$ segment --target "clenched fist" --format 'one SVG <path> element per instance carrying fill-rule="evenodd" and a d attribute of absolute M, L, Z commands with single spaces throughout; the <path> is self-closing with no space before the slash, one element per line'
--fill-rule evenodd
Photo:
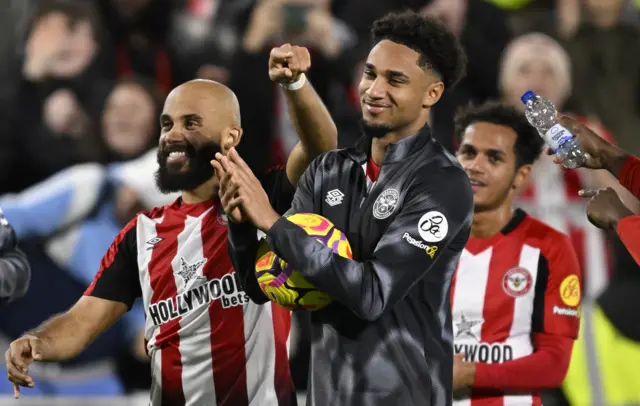
<path fill-rule="evenodd" d="M 269 62 L 269 76 L 273 82 L 285 84 L 296 82 L 302 74 L 308 71 L 311 66 L 310 54 L 307 48 L 297 46 L 293 46 L 289 44 L 285 44 L 271 50 Z"/>
<path fill-rule="evenodd" d="M 20 397 L 20 386 L 33 388 L 35 384 L 32 378 L 28 375 L 28 368 L 31 363 L 42 359 L 42 342 L 39 338 L 32 335 L 26 335 L 11 343 L 9 349 L 5 352 L 5 357 L 8 379 L 13 383 L 14 389 L 14 395 L 16 399 Z"/>

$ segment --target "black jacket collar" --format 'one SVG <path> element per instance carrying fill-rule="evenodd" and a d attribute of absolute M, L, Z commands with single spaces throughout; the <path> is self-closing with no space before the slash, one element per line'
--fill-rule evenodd
<path fill-rule="evenodd" d="M 389 145 L 384 158 L 383 164 L 399 162 L 421 149 L 432 139 L 430 127 L 427 124 L 415 134 L 405 138 L 395 143 Z M 351 147 L 346 149 L 347 154 L 353 159 L 360 164 L 367 162 L 371 152 L 371 147 L 372 141 L 371 137 L 364 135 Z"/>

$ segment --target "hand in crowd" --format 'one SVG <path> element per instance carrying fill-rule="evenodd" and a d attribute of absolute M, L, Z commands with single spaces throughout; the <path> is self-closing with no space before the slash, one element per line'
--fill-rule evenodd
<path fill-rule="evenodd" d="M 82 109 L 81 105 L 73 92 L 67 89 L 59 89 L 48 96 L 44 102 L 43 111 L 43 119 L 46 124 L 54 133 L 74 136 L 78 137 L 84 134 L 90 123 L 89 119 Z"/>
<path fill-rule="evenodd" d="M 310 54 L 307 48 L 286 44 L 272 49 L 269 61 L 269 75 L 272 81 L 279 83 L 292 83 L 298 80 L 302 74 L 307 72 L 311 66 Z"/>
<path fill-rule="evenodd" d="M 72 27 L 68 26 L 66 17 L 59 13 L 53 13 L 44 17 L 33 27 L 26 44 L 26 52 L 23 73 L 27 79 L 38 81 L 47 77 L 66 78 L 74 76 L 83 71 L 90 62 L 98 49 L 92 34 L 90 23 L 86 21 L 80 22 Z"/>
<path fill-rule="evenodd" d="M 592 130 L 583 124 L 576 121 L 566 116 L 560 116 L 559 121 L 561 125 L 569 130 L 578 139 L 581 149 L 588 154 L 588 158 L 583 166 L 591 169 L 606 169 L 616 175 L 616 177 L 627 155 L 624 151 L 598 135 Z M 562 161 L 557 157 L 554 157 L 554 162 L 559 165 Z M 553 155 L 553 151 L 547 147 L 547 155 Z"/>
<path fill-rule="evenodd" d="M 605 189 L 589 190 L 580 190 L 579 195 L 589 199 L 587 210 L 587 216 L 590 222 L 597 227 L 604 229 L 610 229 L 615 230 L 619 221 L 625 217 L 633 215 L 630 209 L 626 207 L 616 192 L 610 187 Z"/>
<path fill-rule="evenodd" d="M 281 8 L 285 0 L 261 0 L 257 7 L 253 11 L 246 29 L 244 39 L 244 47 L 246 51 L 253 52 L 260 51 L 267 42 L 271 39 L 280 31 L 282 24 L 282 17 Z"/>
<path fill-rule="evenodd" d="M 437 19 L 441 21 L 457 36 L 461 35 L 466 22 L 466 16 L 468 5 L 468 0 L 433 0 L 420 11 L 423 15 Z"/>
<path fill-rule="evenodd" d="M 245 32 L 244 49 L 250 52 L 256 52 L 262 49 L 268 41 L 278 35 L 284 35 L 285 25 L 284 5 L 289 4 L 304 4 L 309 3 L 310 7 L 308 14 L 304 17 L 306 20 L 304 30 L 295 37 L 296 42 L 309 44 L 321 51 L 327 57 L 335 56 L 339 51 L 339 44 L 333 33 L 334 18 L 326 4 L 304 0 L 262 0 L 252 13 L 249 24 Z M 282 38 L 286 41 L 293 38 Z"/>

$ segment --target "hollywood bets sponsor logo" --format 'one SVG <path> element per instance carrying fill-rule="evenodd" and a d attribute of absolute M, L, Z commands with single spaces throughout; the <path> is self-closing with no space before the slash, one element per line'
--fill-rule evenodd
<path fill-rule="evenodd" d="M 455 344 L 454 349 L 456 354 L 465 353 L 465 362 L 496 363 L 503 363 L 513 360 L 513 349 L 511 345 L 500 343 L 488 344 L 490 343 L 481 343 L 477 344 Z"/>
<path fill-rule="evenodd" d="M 410 244 L 425 251 L 428 256 L 433 259 L 434 256 L 438 249 L 438 247 L 436 246 L 431 246 L 423 243 L 423 242 L 412 237 L 409 233 L 405 232 L 402 237 L 402 238 Z"/>
<path fill-rule="evenodd" d="M 241 287 L 235 272 L 226 275 L 221 278 L 215 278 L 192 288 L 174 297 L 160 301 L 149 306 L 148 313 L 153 322 L 156 326 L 160 325 L 189 313 L 194 310 L 210 303 L 216 300 L 220 301 L 223 309 L 227 309 L 232 307 L 241 306 L 249 302 L 249 298 Z"/>

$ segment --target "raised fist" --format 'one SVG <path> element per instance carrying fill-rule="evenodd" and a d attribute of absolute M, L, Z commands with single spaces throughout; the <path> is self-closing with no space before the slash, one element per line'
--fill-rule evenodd
<path fill-rule="evenodd" d="M 298 80 L 302 74 L 308 71 L 311 65 L 310 54 L 307 48 L 297 46 L 293 46 L 289 44 L 285 44 L 271 50 L 269 62 L 269 75 L 272 81 L 285 84 L 294 82 Z"/>

